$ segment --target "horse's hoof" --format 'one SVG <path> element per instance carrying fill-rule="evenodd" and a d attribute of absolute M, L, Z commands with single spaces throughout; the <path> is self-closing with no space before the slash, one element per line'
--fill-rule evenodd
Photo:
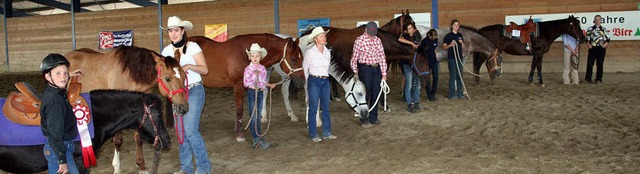
<path fill-rule="evenodd" d="M 290 121 L 293 122 L 298 122 L 299 121 L 297 117 L 291 117 Z"/>
<path fill-rule="evenodd" d="M 150 174 L 150 172 L 146 170 L 143 170 L 139 171 L 139 174 Z"/>
<path fill-rule="evenodd" d="M 541 87 L 545 87 L 545 84 L 540 84 Z"/>
<path fill-rule="evenodd" d="M 245 138 L 241 137 L 236 137 L 237 142 L 244 142 L 247 140 Z"/>

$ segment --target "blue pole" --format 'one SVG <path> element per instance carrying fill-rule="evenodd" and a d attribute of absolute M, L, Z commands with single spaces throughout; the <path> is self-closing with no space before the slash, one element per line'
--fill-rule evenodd
<path fill-rule="evenodd" d="M 439 22 L 438 21 L 438 0 L 432 0 L 432 11 L 431 15 L 432 21 L 431 19 L 432 28 L 436 28 L 436 30 L 439 26 L 438 27 Z"/>
<path fill-rule="evenodd" d="M 159 27 L 159 52 L 161 52 L 163 48 L 163 40 L 162 19 L 162 6 L 161 8 L 162 3 L 159 1 L 158 0 L 157 7 L 157 16 Z"/>
<path fill-rule="evenodd" d="M 74 3 L 75 1 L 72 0 L 70 3 L 71 5 L 71 17 L 72 35 L 72 49 L 75 50 L 76 48 L 76 42 L 75 25 L 75 10 L 74 6 L 79 5 Z"/>
<path fill-rule="evenodd" d="M 275 30 L 275 34 L 280 34 L 280 30 L 279 15 L 279 0 L 274 0 L 274 16 Z"/>
<path fill-rule="evenodd" d="M 8 39 L 7 18 L 7 11 L 13 9 L 9 9 L 5 8 L 4 13 L 3 19 L 4 21 L 4 29 L 5 45 L 5 49 L 6 63 L 7 71 L 10 71 L 9 55 L 8 50 Z M 6 0 L 5 2 L 7 2 Z"/>

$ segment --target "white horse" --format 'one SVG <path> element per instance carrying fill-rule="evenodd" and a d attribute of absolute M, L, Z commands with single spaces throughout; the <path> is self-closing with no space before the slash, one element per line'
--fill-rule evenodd
<path fill-rule="evenodd" d="M 345 91 L 345 101 L 355 113 L 354 116 L 359 117 L 367 117 L 368 115 L 369 107 L 366 102 L 366 93 L 364 85 L 359 79 L 347 72 L 350 68 L 350 65 L 340 65 L 332 60 L 329 70 L 329 75 L 336 79 Z M 293 111 L 289 99 L 289 85 L 292 85 L 289 79 L 282 84 L 281 89 L 288 115 L 291 119 L 292 122 L 297 122 L 298 120 Z M 279 74 L 283 79 L 287 77 L 286 73 L 280 68 L 278 64 L 276 64 L 271 67 L 267 77 L 270 78 L 272 70 Z M 303 36 L 300 40 L 299 45 L 303 52 L 310 48 L 311 45 L 305 44 L 303 43 L 308 43 L 307 36 Z M 261 121 L 264 123 L 267 121 L 266 116 L 266 107 L 263 107 L 261 113 L 263 117 Z M 317 127 L 321 127 L 322 123 L 319 117 L 321 110 L 316 115 Z M 305 82 L 305 102 L 308 103 L 308 98 L 306 94 L 307 86 Z M 278 36 L 285 38 L 291 37 L 286 35 L 278 34 Z M 266 106 L 266 96 L 263 99 L 263 106 Z M 305 118 L 307 118 L 309 108 L 307 106 Z M 265 91 L 265 96 L 268 95 L 268 91 Z"/>

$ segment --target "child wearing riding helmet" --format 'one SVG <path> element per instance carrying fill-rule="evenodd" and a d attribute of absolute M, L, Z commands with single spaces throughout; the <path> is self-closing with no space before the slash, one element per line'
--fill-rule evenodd
<path fill-rule="evenodd" d="M 73 154 L 75 147 L 73 140 L 77 137 L 78 133 L 76 122 L 76 118 L 73 112 L 70 104 L 67 98 L 67 84 L 70 78 L 70 74 L 68 70 L 70 64 L 64 56 L 59 54 L 49 54 L 41 61 L 41 72 L 47 84 L 42 96 L 42 101 L 40 109 L 42 134 L 47 138 L 43 151 L 45 157 L 48 163 L 48 173 L 52 174 L 61 173 L 66 174 L 68 173 L 75 174 L 79 173 L 74 159 Z M 71 73 L 71 76 L 81 75 L 81 70 L 76 70 Z"/>
<path fill-rule="evenodd" d="M 251 62 L 244 70 L 243 81 L 244 87 L 246 88 L 248 105 L 249 106 L 250 118 L 249 128 L 253 139 L 252 147 L 255 148 L 267 149 L 270 145 L 270 143 L 266 141 L 261 132 L 261 116 L 260 112 L 262 108 L 263 91 L 266 87 L 273 88 L 277 85 L 275 84 L 267 83 L 267 72 L 265 67 L 258 62 L 267 55 L 266 49 L 261 47 L 256 43 L 253 43 L 248 51 L 247 49 L 246 51 Z"/>

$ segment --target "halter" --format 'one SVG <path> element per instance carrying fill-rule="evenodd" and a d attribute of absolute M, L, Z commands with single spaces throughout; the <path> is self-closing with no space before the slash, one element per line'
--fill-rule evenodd
<path fill-rule="evenodd" d="M 284 62 L 284 63 L 287 67 L 289 69 L 289 73 L 287 73 L 287 76 L 289 76 L 294 73 L 298 71 L 300 71 L 304 68 L 301 68 L 293 69 L 290 65 L 288 61 L 286 61 L 286 55 L 288 44 L 289 43 L 288 40 L 287 40 L 283 49 L 283 55 L 281 59 L 280 63 Z"/>
<path fill-rule="evenodd" d="M 351 96 L 356 103 L 357 104 L 352 105 L 351 108 L 353 110 L 359 106 L 363 105 L 367 105 L 367 103 L 366 102 L 362 103 L 358 102 L 358 101 L 354 94 L 354 90 L 356 83 L 357 82 L 354 82 L 351 87 L 350 91 L 348 93 L 345 98 L 347 98 Z"/>
<path fill-rule="evenodd" d="M 138 133 L 147 118 L 151 121 L 151 124 L 153 128 L 155 135 L 153 146 L 158 150 L 158 145 L 160 145 L 160 149 L 164 148 L 163 147 L 163 145 L 161 141 L 160 140 L 156 124 L 153 118 L 153 116 L 151 116 L 151 105 L 152 107 L 155 103 L 148 105 L 144 102 L 144 98 L 143 100 L 144 112 L 143 117 L 141 120 L 141 122 L 138 128 Z"/>
<path fill-rule="evenodd" d="M 161 72 L 161 67 L 159 66 L 157 66 L 157 80 L 163 89 L 168 95 L 169 100 L 172 102 L 172 97 L 176 94 L 184 92 L 186 96 L 187 101 L 188 99 L 188 88 L 186 87 L 181 88 L 173 91 L 169 91 L 164 82 L 162 79 Z M 188 78 L 189 77 L 185 76 L 185 79 L 188 85 Z"/>
<path fill-rule="evenodd" d="M 489 68 L 488 73 L 490 74 L 494 72 L 496 70 L 500 70 L 501 68 L 501 66 L 498 66 L 497 58 L 498 56 L 498 49 L 496 48 L 493 55 L 488 61 L 493 61 L 494 65 L 492 68 Z"/>
<path fill-rule="evenodd" d="M 430 72 L 428 71 L 424 72 L 420 71 L 416 64 L 416 60 L 418 52 L 415 52 L 413 58 L 413 62 L 412 60 L 411 66 L 417 73 L 419 76 L 426 75 L 430 75 Z"/>

